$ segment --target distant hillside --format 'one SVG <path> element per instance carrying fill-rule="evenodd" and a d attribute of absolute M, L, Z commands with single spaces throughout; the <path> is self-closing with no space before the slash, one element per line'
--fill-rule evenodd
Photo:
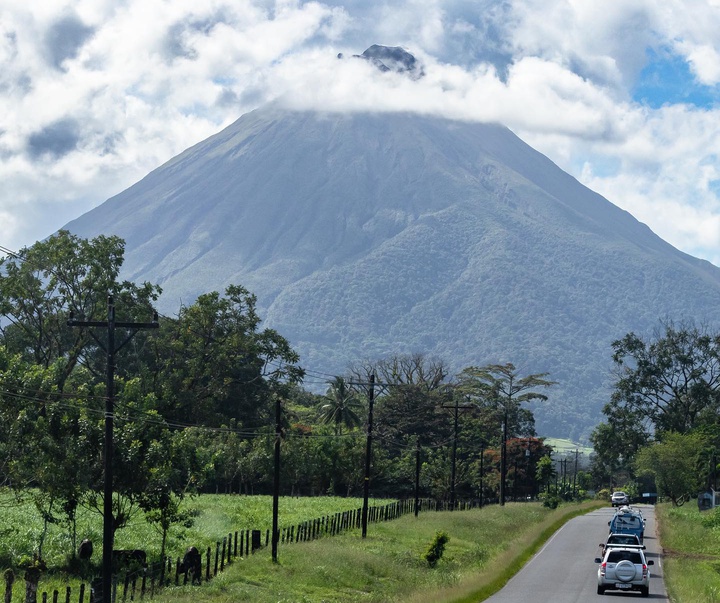
<path fill-rule="evenodd" d="M 511 361 L 524 373 L 547 372 L 560 384 L 550 391 L 550 402 L 533 404 L 541 434 L 582 440 L 598 421 L 611 384 L 611 342 L 630 331 L 648 333 L 664 316 L 720 325 L 720 269 L 674 249 L 627 213 L 588 189 L 500 125 L 457 122 L 411 114 L 293 112 L 275 104 L 245 115 L 225 130 L 185 151 L 134 185 L 66 226 L 78 235 L 118 234 L 127 240 L 125 278 L 156 282 L 164 288 L 161 310 L 169 315 L 201 293 L 240 283 L 256 294 L 264 321 L 289 339 L 312 374 L 341 374 L 350 362 L 420 351 L 443 358 L 457 371 L 468 365 Z M 323 388 L 316 377 L 307 386 Z"/>

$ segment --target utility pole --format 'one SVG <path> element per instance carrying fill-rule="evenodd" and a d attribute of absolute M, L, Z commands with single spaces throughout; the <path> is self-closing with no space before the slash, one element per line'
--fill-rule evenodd
<path fill-rule="evenodd" d="M 113 526 L 114 521 L 112 504 L 113 486 L 113 472 L 112 468 L 113 444 L 114 387 L 115 354 L 132 339 L 139 329 L 155 329 L 159 327 L 157 311 L 154 314 L 152 322 L 146 323 L 116 322 L 115 317 L 115 308 L 112 296 L 108 295 L 108 318 L 106 322 L 100 321 L 78 321 L 74 319 L 72 311 L 66 324 L 71 327 L 98 327 L 107 329 L 107 347 L 90 330 L 90 334 L 107 355 L 107 367 L 104 448 L 104 476 L 103 543 L 102 589 L 102 603 L 111 603 L 112 575 Z M 121 344 L 116 347 L 115 342 L 115 328 L 131 329 L 132 331 Z"/>
<path fill-rule="evenodd" d="M 443 406 L 443 408 L 454 408 L 454 418 L 453 441 L 451 465 L 450 503 L 450 509 L 452 512 L 455 508 L 456 497 L 455 495 L 456 475 L 456 460 L 457 450 L 458 428 L 458 413 L 460 409 L 467 410 L 473 408 L 470 405 L 459 407 L 459 401 L 456 396 L 453 407 Z"/>
<path fill-rule="evenodd" d="M 416 436 L 415 465 L 415 489 L 414 512 L 415 517 L 418 517 L 419 513 L 419 496 L 421 459 L 420 458 L 420 441 L 419 436 Z"/>
<path fill-rule="evenodd" d="M 480 508 L 484 507 L 483 506 L 484 498 L 484 460 L 485 442 L 481 440 L 480 449 L 481 454 L 480 457 Z"/>
<path fill-rule="evenodd" d="M 369 489 L 371 463 L 372 441 L 373 413 L 375 376 L 374 372 L 370 376 L 369 394 L 368 397 L 369 402 L 368 425 L 367 431 L 366 446 L 365 471 L 364 480 L 364 492 L 362 512 L 362 538 L 366 538 L 367 533 L 368 511 Z"/>
<path fill-rule="evenodd" d="M 576 496 L 577 492 L 577 483 L 578 463 L 578 459 L 579 451 L 580 450 L 576 449 L 575 454 L 575 465 L 574 469 L 573 486 L 573 495 Z"/>
<path fill-rule="evenodd" d="M 507 427 L 508 419 L 508 405 L 506 402 L 504 410 L 504 415 L 502 431 L 501 458 L 500 493 L 499 491 L 500 500 L 499 502 L 500 506 L 504 506 L 505 502 L 505 490 L 507 455 L 506 445 L 508 429 Z"/>
<path fill-rule="evenodd" d="M 454 409 L 454 419 L 453 442 L 452 452 L 451 473 L 450 507 L 450 511 L 454 511 L 455 507 L 456 464 L 457 443 L 458 421 L 458 402 L 456 398 Z"/>
<path fill-rule="evenodd" d="M 279 502 L 280 480 L 280 443 L 282 434 L 281 411 L 281 400 L 279 395 L 276 395 L 275 413 L 276 419 L 275 439 L 274 450 L 274 475 L 273 498 L 272 535 L 272 562 L 278 563 L 278 543 L 279 537 L 278 522 Z"/>

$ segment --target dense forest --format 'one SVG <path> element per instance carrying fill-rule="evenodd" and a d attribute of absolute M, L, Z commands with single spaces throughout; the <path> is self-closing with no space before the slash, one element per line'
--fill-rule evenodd
<path fill-rule="evenodd" d="M 473 498 L 490 500 L 535 497 L 556 477 L 550 448 L 536 437 L 531 401 L 548 399 L 543 392 L 555 384 L 545 374 L 521 375 L 511 363 L 468 368 L 453 376 L 441 360 L 418 354 L 358 362 L 342 376 L 325 375 L 327 391 L 320 396 L 302 388 L 306 375 L 299 358 L 279 332 L 261 328 L 253 294 L 238 285 L 202 295 L 174 317 L 156 316 L 153 306 L 161 290 L 150 283 L 119 282 L 125 243 L 115 236 L 84 240 L 64 231 L 0 262 L 0 486 L 31 496 L 45 521 L 67 525 L 71 531 L 80 505 L 104 513 L 104 455 L 108 424 L 112 435 L 113 530 L 121 529 L 139 509 L 164 528 L 183 520 L 182 499 L 193 492 L 271 493 L 274 475 L 273 450 L 277 437 L 281 442 L 281 494 L 358 496 L 363 490 L 366 454 L 371 433 L 371 495 L 400 498 L 418 495 L 449 501 Z"/>

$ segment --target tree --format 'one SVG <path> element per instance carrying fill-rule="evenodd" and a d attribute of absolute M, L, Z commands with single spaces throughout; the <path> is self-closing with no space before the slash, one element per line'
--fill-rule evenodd
<path fill-rule="evenodd" d="M 0 441 L 1 475 L 4 482 L 12 487 L 18 495 L 31 498 L 45 526 L 38 543 L 38 554 L 42 555 L 44 537 L 49 524 L 60 524 L 67 527 L 74 552 L 76 545 L 76 512 L 82 496 L 93 480 L 90 460 L 97 448 L 102 432 L 98 429 L 87 399 L 81 395 L 74 397 L 59 397 L 57 389 L 57 373 L 63 370 L 61 362 L 57 360 L 47 368 L 27 362 L 18 354 L 11 355 L 0 345 Z"/>
<path fill-rule="evenodd" d="M 535 436 L 533 414 L 520 407 L 523 402 L 535 400 L 547 400 L 547 395 L 531 390 L 541 387 L 550 387 L 556 383 L 545 378 L 549 373 L 541 373 L 520 377 L 513 363 L 492 364 L 481 367 L 469 367 L 463 370 L 458 378 L 458 390 L 481 407 L 488 408 L 497 413 L 501 419 L 502 430 L 500 484 L 500 505 L 505 503 L 505 480 L 507 472 L 507 453 L 506 444 L 509 437 Z"/>
<path fill-rule="evenodd" d="M 387 392 L 378 400 L 377 423 L 378 432 L 407 442 L 418 436 L 422 445 L 438 441 L 446 436 L 450 427 L 446 410 L 443 409 L 443 403 L 449 401 L 452 392 L 445 380 L 448 374 L 447 366 L 441 360 L 431 359 L 422 354 L 398 355 L 376 363 L 372 369 Z"/>
<path fill-rule="evenodd" d="M 343 377 L 337 376 L 331 382 L 324 398 L 325 402 L 321 407 L 320 422 L 324 424 L 333 424 L 336 436 L 341 434 L 343 425 L 350 429 L 360 426 L 364 420 L 358 414 L 363 410 L 364 406 L 356 392 L 349 387 L 347 382 Z"/>
<path fill-rule="evenodd" d="M 638 450 L 649 442 L 651 438 L 649 421 L 636 409 L 609 404 L 602 410 L 608 418 L 607 422 L 601 423 L 594 429 L 590 437 L 594 452 L 592 463 L 593 467 L 593 473 L 599 476 L 606 476 L 611 480 L 615 477 L 620 477 L 622 482 L 633 475 L 632 462 Z"/>
<path fill-rule="evenodd" d="M 200 295 L 194 304 L 181 309 L 177 320 L 164 320 L 155 343 L 154 358 L 148 372 L 161 414 L 169 421 L 217 426 L 235 418 L 246 428 L 258 427 L 272 421 L 271 393 L 282 387 L 284 383 L 298 383 L 305 373 L 298 365 L 299 358 L 287 341 L 272 329 L 259 330 L 260 319 L 256 312 L 256 297 L 242 287 L 234 285 L 227 288 L 223 297 L 217 292 Z"/>
<path fill-rule="evenodd" d="M 675 506 L 682 505 L 689 497 L 694 497 L 703 486 L 704 476 L 700 468 L 704 463 L 703 454 L 708 443 L 705 435 L 698 433 L 681 433 L 669 432 L 664 435 L 662 440 L 653 443 L 639 450 L 635 460 L 636 470 L 641 474 L 645 473 L 653 475 L 658 489 L 658 493 L 669 498 Z"/>
<path fill-rule="evenodd" d="M 557 472 L 555 468 L 555 464 L 550 455 L 551 454 L 546 454 L 538 460 L 536 467 L 535 477 L 538 483 L 545 486 L 546 491 L 557 475 Z"/>
<path fill-rule="evenodd" d="M 688 324 L 677 327 L 671 322 L 662 323 L 663 331 L 651 341 L 645 341 L 633 332 L 613 343 L 613 360 L 617 367 L 618 375 L 607 414 L 615 408 L 624 408 L 642 420 L 648 419 L 657 435 L 667 431 L 686 433 L 703 424 L 716 423 L 720 404 L 720 336 Z"/>
<path fill-rule="evenodd" d="M 187 438 L 184 432 L 173 432 L 164 429 L 158 438 L 151 443 L 146 454 L 149 473 L 143 490 L 139 497 L 139 505 L 145 512 L 145 519 L 157 528 L 161 535 L 161 547 L 160 558 L 164 559 L 169 534 L 172 527 L 178 524 L 189 527 L 193 524 L 194 513 L 181 507 L 186 496 L 195 494 L 202 483 L 203 467 L 191 438 Z"/>
<path fill-rule="evenodd" d="M 63 392 L 65 381 L 79 363 L 83 362 L 93 370 L 102 374 L 105 358 L 87 329 L 68 329 L 66 323 L 70 313 L 84 320 L 105 320 L 107 316 L 107 297 L 112 294 L 118 306 L 129 316 L 151 315 L 150 306 L 158 297 L 160 289 L 147 283 L 137 286 L 129 282 L 119 282 L 118 277 L 124 255 L 124 243 L 121 238 L 100 236 L 88 241 L 64 231 L 22 250 L 18 255 L 0 258 L 0 335 L 9 352 L 22 354 L 25 359 L 39 366 L 47 368 L 60 359 L 64 362 L 56 375 L 58 389 Z"/>

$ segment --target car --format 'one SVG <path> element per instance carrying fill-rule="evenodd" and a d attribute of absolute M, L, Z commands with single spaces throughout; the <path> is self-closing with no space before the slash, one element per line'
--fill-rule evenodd
<path fill-rule="evenodd" d="M 628 507 L 617 511 L 613 517 L 608 523 L 610 533 L 619 534 L 633 534 L 638 536 L 640 543 L 643 543 L 644 538 L 645 520 L 641 512 Z"/>
<path fill-rule="evenodd" d="M 628 505 L 630 503 L 629 496 L 623 491 L 614 491 L 611 496 L 611 505 L 614 507 L 619 507 L 624 505 Z"/>
<path fill-rule="evenodd" d="M 595 562 L 599 564 L 597 572 L 597 594 L 602 595 L 609 590 L 626 591 L 638 591 L 644 598 L 649 595 L 650 572 L 648 568 L 654 564 L 653 560 L 646 559 L 643 549 L 638 547 L 606 547 L 602 557 L 595 558 Z"/>
<path fill-rule="evenodd" d="M 645 545 L 641 543 L 639 537 L 635 534 L 625 533 L 627 534 L 622 534 L 610 533 L 604 543 L 600 543 L 599 545 L 603 551 L 608 547 L 624 547 L 633 548 L 637 547 L 645 549 Z"/>

